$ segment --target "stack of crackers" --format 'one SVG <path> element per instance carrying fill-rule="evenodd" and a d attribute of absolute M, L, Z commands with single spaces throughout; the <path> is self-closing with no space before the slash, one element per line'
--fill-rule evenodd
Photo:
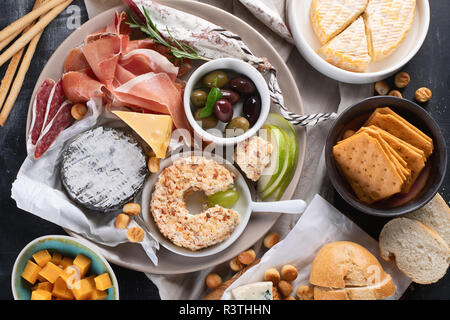
<path fill-rule="evenodd" d="M 333 156 L 358 198 L 367 205 L 399 193 L 408 193 L 424 167 L 427 160 L 433 151 L 433 140 L 388 107 L 376 109 L 361 129 L 350 137 L 340 141 L 333 148 Z"/>

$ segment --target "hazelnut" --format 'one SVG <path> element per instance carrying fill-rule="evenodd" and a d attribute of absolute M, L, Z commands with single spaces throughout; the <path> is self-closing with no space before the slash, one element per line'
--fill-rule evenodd
<path fill-rule="evenodd" d="M 390 91 L 388 95 L 391 96 L 402 98 L 403 97 L 400 91 L 396 90 L 391 90 L 393 91 Z"/>
<path fill-rule="evenodd" d="M 127 238 L 132 242 L 139 242 L 143 241 L 144 237 L 144 231 L 142 228 L 138 227 L 131 227 L 127 232 Z"/>
<path fill-rule="evenodd" d="M 314 298 L 314 290 L 312 286 L 305 285 L 303 286 L 298 286 L 296 294 L 298 299 L 301 300 L 313 300 Z"/>
<path fill-rule="evenodd" d="M 288 297 L 293 291 L 292 285 L 288 282 L 284 280 L 281 280 L 278 284 L 278 288 L 281 293 L 284 297 Z"/>
<path fill-rule="evenodd" d="M 284 300 L 296 300 L 296 298 L 292 296 L 289 296 L 283 299 Z"/>
<path fill-rule="evenodd" d="M 160 169 L 160 159 L 156 157 L 150 157 L 148 163 L 148 168 L 151 173 L 157 173 Z"/>
<path fill-rule="evenodd" d="M 419 88 L 415 93 L 415 99 L 420 102 L 423 103 L 424 103 L 430 100 L 432 96 L 432 92 L 429 88 L 423 87 L 421 88 Z"/>
<path fill-rule="evenodd" d="M 118 229 L 126 229 L 128 226 L 130 219 L 131 218 L 127 215 L 123 213 L 119 213 L 121 214 L 117 215 L 115 222 L 115 227 Z"/>
<path fill-rule="evenodd" d="M 255 260 L 256 256 L 256 254 L 254 250 L 252 249 L 240 253 L 237 257 L 238 261 L 243 264 L 245 265 L 249 265 L 250 264 Z"/>
<path fill-rule="evenodd" d="M 280 280 L 280 275 L 277 269 L 273 268 L 270 268 L 266 270 L 264 274 L 264 280 L 266 281 L 270 281 L 275 285 L 277 285 Z"/>
<path fill-rule="evenodd" d="M 206 286 L 211 289 L 215 289 L 219 287 L 222 283 L 222 279 L 218 274 L 214 273 L 211 273 L 206 277 L 205 282 Z"/>
<path fill-rule="evenodd" d="M 265 247 L 269 249 L 279 242 L 280 238 L 279 234 L 275 232 L 269 232 L 265 237 L 263 243 Z"/>
<path fill-rule="evenodd" d="M 278 287 L 273 286 L 272 288 L 272 292 L 273 300 L 281 300 L 281 298 L 282 298 L 280 293 L 278 289 L 276 288 Z"/>
<path fill-rule="evenodd" d="M 124 213 L 130 216 L 136 216 L 140 214 L 141 210 L 141 206 L 137 203 L 128 203 L 124 205 L 123 210 Z"/>
<path fill-rule="evenodd" d="M 284 265 L 281 269 L 281 275 L 282 279 L 290 282 L 295 280 L 297 277 L 298 276 L 298 272 L 296 268 L 292 265 L 287 264 L 289 265 Z"/>
<path fill-rule="evenodd" d="M 353 130 L 346 130 L 343 135 L 342 140 L 344 140 L 354 135 L 355 133 L 355 131 Z"/>
<path fill-rule="evenodd" d="M 71 113 L 72 117 L 76 120 L 80 120 L 84 117 L 87 112 L 87 108 L 85 104 L 74 104 L 71 109 Z"/>
<path fill-rule="evenodd" d="M 231 269 L 236 272 L 237 272 L 243 269 L 244 265 L 238 261 L 237 257 L 236 257 L 232 259 L 229 264 Z"/>
<path fill-rule="evenodd" d="M 390 89 L 388 83 L 384 81 L 379 81 L 375 83 L 375 91 L 380 95 L 384 95 L 388 94 L 389 90 Z"/>
<path fill-rule="evenodd" d="M 395 86 L 398 88 L 405 88 L 410 82 L 410 75 L 407 73 L 405 72 L 401 72 L 397 74 L 396 75 L 394 79 Z"/>

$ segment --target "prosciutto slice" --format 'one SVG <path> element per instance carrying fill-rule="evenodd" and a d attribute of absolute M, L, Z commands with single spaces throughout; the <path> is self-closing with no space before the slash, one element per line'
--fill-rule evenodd
<path fill-rule="evenodd" d="M 74 103 L 84 103 L 88 101 L 92 98 L 99 97 L 104 97 L 104 91 L 105 85 L 89 76 L 89 75 L 83 72 L 69 72 L 63 75 L 62 82 L 63 87 L 65 95 L 67 99 Z"/>
<path fill-rule="evenodd" d="M 151 72 L 158 73 L 165 73 L 169 76 L 172 81 L 176 80 L 178 74 L 179 68 L 173 65 L 165 56 L 161 54 L 156 51 L 147 49 L 136 49 L 122 56 L 119 62 L 120 65 L 129 71 L 136 75 L 140 75 Z"/>
<path fill-rule="evenodd" d="M 90 68 L 89 64 L 84 55 L 81 49 L 82 48 L 75 48 L 71 50 L 66 58 L 64 68 L 64 72 L 77 71 L 83 70 L 90 69 Z"/>
<path fill-rule="evenodd" d="M 46 127 L 42 133 L 36 145 L 34 152 L 34 158 L 39 159 L 46 152 L 56 139 L 61 132 L 65 129 L 73 122 L 73 118 L 71 114 L 71 109 L 73 104 L 69 102 L 65 102 L 58 111 L 53 119 Z"/>
<path fill-rule="evenodd" d="M 120 57 L 122 45 L 122 37 L 115 35 L 108 35 L 88 43 L 81 49 L 89 65 L 96 76 L 101 82 L 108 86 L 113 82 L 116 68 L 118 62 Z"/>
<path fill-rule="evenodd" d="M 166 114 L 171 114 L 175 127 L 179 129 L 191 129 L 185 114 L 180 90 L 166 73 L 146 73 L 135 78 L 114 90 L 114 94 L 119 101 L 126 105 L 141 107 L 154 112 Z"/>
<path fill-rule="evenodd" d="M 155 42 L 151 39 L 142 39 L 140 40 L 129 40 L 127 44 L 127 46 L 123 53 L 126 54 L 134 50 L 139 49 L 155 49 Z"/>
<path fill-rule="evenodd" d="M 46 112 L 47 104 L 48 101 L 53 88 L 55 85 L 55 81 L 51 79 L 46 79 L 42 84 L 33 102 L 32 109 L 32 120 L 29 141 L 29 148 L 35 145 L 38 140 L 42 130 L 44 124 Z"/>

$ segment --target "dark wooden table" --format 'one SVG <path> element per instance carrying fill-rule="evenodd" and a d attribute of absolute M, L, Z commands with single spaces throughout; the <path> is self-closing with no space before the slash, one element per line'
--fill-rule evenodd
<path fill-rule="evenodd" d="M 11 286 L 11 271 L 17 255 L 26 244 L 37 237 L 50 234 L 65 234 L 64 230 L 57 226 L 34 216 L 17 208 L 14 200 L 11 199 L 11 186 L 26 156 L 25 143 L 25 127 L 29 100 L 38 77 L 46 62 L 61 42 L 72 32 L 78 21 L 82 23 L 87 21 L 87 14 L 82 0 L 75 0 L 72 5 L 48 26 L 39 44 L 31 66 L 16 104 L 4 128 L 0 128 L 0 212 L 1 216 L 0 233 L 0 299 L 12 299 Z M 428 36 L 421 50 L 404 69 L 412 76 L 411 84 L 402 92 L 405 98 L 412 99 L 416 88 L 426 86 L 432 89 L 434 98 L 424 107 L 439 124 L 447 141 L 447 145 L 450 151 L 450 111 L 447 106 L 450 96 L 450 75 L 449 71 L 450 53 L 449 21 L 450 1 L 435 1 L 431 2 L 431 23 Z M 121 299 L 159 299 L 158 290 L 144 274 L 112 265 L 119 282 Z M 403 299 L 450 299 L 450 274 L 433 285 L 412 285 L 404 295 Z M 347 205 L 337 194 L 333 204 L 342 212 L 346 214 L 376 239 L 386 220 L 359 214 Z M 5 14 L 0 15 L 0 29 L 22 16 L 31 9 L 35 0 L 3 0 L 1 8 Z M 449 202 L 450 196 L 449 172 L 445 180 L 439 193 Z M 3 65 L 0 69 L 1 78 L 7 67 Z"/>

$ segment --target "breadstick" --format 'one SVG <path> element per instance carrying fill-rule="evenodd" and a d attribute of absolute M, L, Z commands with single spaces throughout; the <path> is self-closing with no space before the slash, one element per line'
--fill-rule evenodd
<path fill-rule="evenodd" d="M 4 53 L 0 55 L 0 67 L 7 61 L 16 53 L 25 46 L 36 36 L 58 15 L 73 1 L 71 0 L 67 0 L 54 8 L 46 14 L 32 27 L 10 46 Z"/>
<path fill-rule="evenodd" d="M 15 74 L 18 67 L 23 54 L 24 49 L 21 49 L 14 55 L 3 78 L 1 82 L 0 89 L 0 111 L 6 98 L 6 97 L 9 90 Z M 37 8 L 41 4 L 46 0 L 36 0 L 33 9 Z M 24 33 L 30 29 L 32 24 L 24 29 Z M 13 35 L 15 39 L 16 35 Z"/>
<path fill-rule="evenodd" d="M 51 0 L 46 3 L 34 9 L 26 15 L 16 21 L 5 28 L 0 32 L 0 41 L 7 39 L 10 35 L 18 30 L 23 30 L 25 26 L 29 25 L 35 20 L 43 14 L 47 12 L 57 6 L 66 1 L 67 0 Z"/>
<path fill-rule="evenodd" d="M 12 34 L 7 38 L 4 40 L 0 42 L 0 51 L 4 49 L 9 43 L 19 35 L 22 30 L 18 30 Z"/>

